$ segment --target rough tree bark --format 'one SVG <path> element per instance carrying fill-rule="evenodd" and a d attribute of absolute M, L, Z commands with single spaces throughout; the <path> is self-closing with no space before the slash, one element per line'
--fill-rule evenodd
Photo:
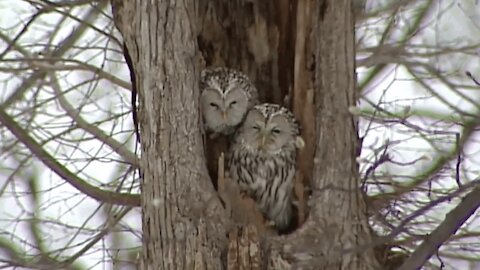
<path fill-rule="evenodd" d="M 141 200 L 142 214 L 143 249 L 141 269 L 223 269 L 222 253 L 226 248 L 225 215 L 208 176 L 204 161 L 199 112 L 198 70 L 196 70 L 196 56 L 197 52 L 194 15 L 194 0 L 178 1 L 111 1 L 116 24 L 122 34 L 132 60 L 139 100 L 139 122 L 141 133 L 141 170 L 143 175 Z"/>
<path fill-rule="evenodd" d="M 137 83 L 142 149 L 141 167 L 144 178 L 142 183 L 143 237 L 143 269 L 224 269 L 328 269 L 377 269 L 377 264 L 370 245 L 371 241 L 362 198 L 359 193 L 358 172 L 356 164 L 357 140 L 354 120 L 348 112 L 349 107 L 355 105 L 354 26 L 351 0 L 290 0 L 268 1 L 259 0 L 165 1 L 130 1 L 112 0 L 115 22 L 123 36 L 130 54 Z M 254 245 L 244 244 L 244 240 L 231 237 L 229 241 L 238 241 L 238 246 L 255 247 L 261 242 L 261 258 L 234 258 L 241 261 L 244 268 L 226 261 L 230 253 L 226 236 L 231 228 L 226 211 L 222 207 L 207 174 L 201 136 L 201 121 L 198 110 L 198 71 L 205 65 L 226 66 L 242 70 L 250 76 L 260 90 L 262 101 L 285 103 L 294 110 L 303 127 L 303 135 L 308 147 L 299 154 L 300 182 L 312 188 L 310 214 L 305 223 L 293 233 L 285 236 L 263 236 L 250 229 L 244 230 Z M 305 193 L 300 189 L 299 197 Z"/>
<path fill-rule="evenodd" d="M 348 109 L 356 104 L 355 52 L 354 23 L 352 0 L 324 0 L 318 2 L 313 14 L 313 21 L 317 23 L 313 33 L 315 60 L 315 77 L 314 96 L 315 100 L 316 146 L 311 186 L 312 190 L 310 216 L 296 237 L 301 254 L 305 252 L 305 246 L 318 253 L 310 261 L 317 261 L 315 269 L 379 269 L 378 263 L 374 255 L 364 201 L 359 189 L 359 175 L 356 160 L 359 146 L 355 122 Z"/>
<path fill-rule="evenodd" d="M 365 203 L 359 189 L 359 176 L 356 160 L 359 148 L 355 122 L 348 109 L 356 104 L 355 52 L 354 41 L 354 22 L 351 0 L 324 0 L 322 1 L 299 1 L 298 10 L 303 9 L 313 26 L 305 46 L 307 60 L 298 61 L 294 69 L 306 67 L 298 64 L 302 62 L 308 67 L 308 57 L 311 51 L 314 55 L 314 84 L 313 88 L 315 127 L 315 151 L 312 177 L 310 182 L 312 193 L 309 202 L 310 208 L 308 220 L 293 234 L 271 241 L 271 249 L 277 257 L 271 255 L 269 259 L 273 265 L 276 261 L 293 269 L 381 269 L 374 254 L 371 236 L 365 209 Z M 306 97 L 304 105 L 309 103 L 311 95 L 307 90 Z M 308 118 L 308 109 L 303 109 L 302 117 Z M 302 22 L 298 15 L 297 28 Z M 307 67 L 304 73 L 308 73 Z"/>

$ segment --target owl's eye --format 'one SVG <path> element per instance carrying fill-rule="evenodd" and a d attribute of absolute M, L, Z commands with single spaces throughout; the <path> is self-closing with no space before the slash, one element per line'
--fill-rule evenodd
<path fill-rule="evenodd" d="M 220 107 L 216 104 L 212 102 L 208 104 L 213 108 L 218 108 Z"/>
<path fill-rule="evenodd" d="M 272 133 L 277 134 L 279 134 L 281 131 L 277 128 L 273 128 L 272 131 Z"/>
<path fill-rule="evenodd" d="M 237 101 L 232 101 L 231 103 L 230 101 L 229 107 L 233 106 L 233 105 L 237 104 Z"/>
<path fill-rule="evenodd" d="M 261 130 L 260 129 L 260 127 L 258 126 L 253 126 L 252 128 L 257 131 Z"/>

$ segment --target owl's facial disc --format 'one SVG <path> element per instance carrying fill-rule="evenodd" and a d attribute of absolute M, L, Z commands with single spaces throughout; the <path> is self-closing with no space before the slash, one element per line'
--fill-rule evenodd
<path fill-rule="evenodd" d="M 241 89 L 237 88 L 231 88 L 229 91 L 223 92 L 216 88 L 206 88 L 201 95 L 201 105 L 205 123 L 208 129 L 217 132 L 227 134 L 234 130 L 235 127 L 241 123 L 248 109 L 248 99 Z"/>
<path fill-rule="evenodd" d="M 217 132 L 222 132 L 225 127 L 225 122 L 222 116 L 222 112 L 226 111 L 224 110 L 224 104 L 222 96 L 219 91 L 213 88 L 207 88 L 202 92 L 201 97 L 201 104 L 203 116 L 206 125 L 208 129 Z"/>
<path fill-rule="evenodd" d="M 245 132 L 245 142 L 252 148 L 262 152 L 275 153 L 279 151 L 289 142 L 294 140 L 292 131 L 289 127 L 288 119 L 280 115 L 275 115 L 267 119 L 257 111 L 253 110 L 249 114 L 246 121 L 251 124 L 247 126 L 247 130 Z"/>
<path fill-rule="evenodd" d="M 223 106 L 225 110 L 225 122 L 232 126 L 236 126 L 241 123 L 244 117 L 247 112 L 248 106 L 248 99 L 244 92 L 238 88 L 234 88 L 224 93 L 223 102 Z"/>

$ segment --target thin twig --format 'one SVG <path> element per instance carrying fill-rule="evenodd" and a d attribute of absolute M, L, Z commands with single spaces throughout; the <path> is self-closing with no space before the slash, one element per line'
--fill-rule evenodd
<path fill-rule="evenodd" d="M 98 187 L 92 185 L 87 182 L 61 164 L 52 156 L 37 142 L 5 112 L 2 106 L 0 106 L 0 122 L 3 126 L 7 127 L 12 134 L 21 142 L 44 164 L 59 176 L 81 192 L 99 201 L 107 203 L 132 206 L 140 206 L 140 198 L 138 194 L 121 193 L 112 191 L 103 190 Z"/>
<path fill-rule="evenodd" d="M 420 269 L 428 259 L 438 251 L 439 247 L 455 233 L 476 210 L 480 205 L 480 187 L 476 187 L 472 192 L 465 196 L 461 203 L 460 203 L 447 215 L 445 219 L 423 242 L 403 264 L 398 270 L 403 270 Z"/>
<path fill-rule="evenodd" d="M 476 85 L 480 86 L 480 82 L 475 79 L 472 74 L 468 71 L 467 70 L 466 74 Z"/>

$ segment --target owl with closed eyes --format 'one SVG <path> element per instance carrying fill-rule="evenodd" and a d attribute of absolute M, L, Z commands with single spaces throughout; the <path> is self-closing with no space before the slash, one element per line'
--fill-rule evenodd
<path fill-rule="evenodd" d="M 238 71 L 222 67 L 209 68 L 202 71 L 200 81 L 200 88 L 201 92 L 200 103 L 206 129 L 212 132 L 227 135 L 232 134 L 237 126 L 242 122 L 249 109 L 253 106 L 258 103 L 258 93 L 256 88 L 246 75 Z"/>
<path fill-rule="evenodd" d="M 228 159 L 228 169 L 231 178 L 238 183 L 241 189 L 255 200 L 257 207 L 269 220 L 273 222 L 279 231 L 287 229 L 292 221 L 293 213 L 293 187 L 296 169 L 295 163 L 296 157 L 296 149 L 303 147 L 304 143 L 299 133 L 299 125 L 291 112 L 280 105 L 265 103 L 253 107 L 248 113 L 245 120 L 235 134 L 234 141 L 229 150 Z"/>

